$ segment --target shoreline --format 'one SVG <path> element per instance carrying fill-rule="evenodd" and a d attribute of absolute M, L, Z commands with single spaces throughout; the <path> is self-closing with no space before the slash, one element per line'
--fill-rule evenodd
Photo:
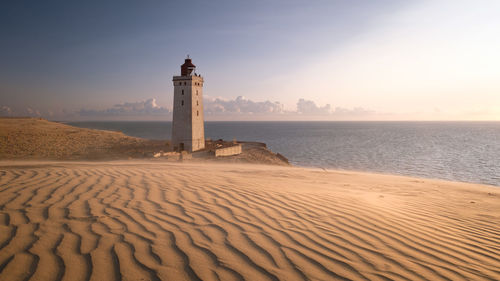
<path fill-rule="evenodd" d="M 238 139 L 259 140 L 266 143 L 271 150 L 282 153 L 297 165 L 308 167 L 329 167 L 335 169 L 339 167 L 349 170 L 366 171 L 422 177 L 500 186 L 499 167 L 495 160 L 499 153 L 498 144 L 494 141 L 498 133 L 498 126 L 491 124 L 476 126 L 472 124 L 446 122 L 441 125 L 428 123 L 417 125 L 410 121 L 407 126 L 403 124 L 397 125 L 382 124 L 374 126 L 363 124 L 367 122 L 349 122 L 353 125 L 327 125 L 322 122 L 308 122 L 311 126 L 294 122 L 285 122 L 284 127 L 272 122 L 247 125 L 255 122 L 224 122 L 225 125 L 212 124 L 209 131 L 216 131 L 218 136 L 229 139 L 234 137 Z M 125 133 L 137 136 L 143 135 L 135 130 L 142 125 L 125 122 L 113 125 L 121 122 L 103 122 L 110 124 L 105 126 L 91 122 L 82 126 L 108 128 L 119 128 Z M 287 132 L 306 127 L 309 137 L 298 137 L 287 138 Z M 171 125 L 164 121 L 159 125 L 148 125 L 155 132 Z M 362 140 L 372 138 L 373 147 Z M 468 139 L 467 132 L 473 132 L 474 137 Z M 414 156 L 408 157 L 403 151 L 407 151 Z M 383 143 L 395 143 L 393 148 Z M 336 140 L 329 144 L 327 139 Z M 246 133 L 251 130 L 257 133 Z M 352 138 L 352 145 L 348 144 Z M 416 138 L 421 135 L 421 139 Z"/>
<path fill-rule="evenodd" d="M 458 183 L 489 186 L 500 188 L 500 184 L 498 185 L 488 183 L 484 182 L 464 181 L 442 178 L 436 178 L 416 175 L 408 174 L 402 174 L 392 173 L 380 171 L 371 170 L 371 171 L 356 170 L 337 168 L 333 168 L 313 166 L 308 166 L 304 165 L 304 166 L 296 164 L 290 161 L 290 165 L 294 167 L 299 167 L 309 169 L 316 169 L 332 171 L 345 172 L 350 172 L 364 174 L 386 175 L 387 176 L 398 176 L 418 179 L 427 180 L 440 181 Z"/>

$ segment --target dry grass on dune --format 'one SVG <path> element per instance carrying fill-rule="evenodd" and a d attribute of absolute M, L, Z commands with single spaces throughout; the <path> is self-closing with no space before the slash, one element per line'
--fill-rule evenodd
<path fill-rule="evenodd" d="M 4 162 L 0 169 L 0 280 L 273 280 L 500 280 L 500 191 L 493 187 L 390 176 L 270 166 L 195 164 L 161 164 L 148 162 L 96 163 L 58 163 L 48 164 Z"/>

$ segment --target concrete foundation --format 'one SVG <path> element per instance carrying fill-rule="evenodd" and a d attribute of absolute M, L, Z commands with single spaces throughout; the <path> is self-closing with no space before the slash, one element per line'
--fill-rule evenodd
<path fill-rule="evenodd" d="M 233 146 L 215 149 L 215 155 L 216 157 L 227 156 L 237 155 L 242 153 L 242 148 L 241 144 L 239 144 Z"/>

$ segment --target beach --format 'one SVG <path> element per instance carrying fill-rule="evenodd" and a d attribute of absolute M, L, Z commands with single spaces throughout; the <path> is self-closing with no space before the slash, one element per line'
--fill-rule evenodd
<path fill-rule="evenodd" d="M 175 163 L 145 160 L 94 162 L 14 161 L 0 161 L 0 280 L 320 280 L 500 280 L 500 191 L 498 187 L 387 175 L 281 166 L 209 163 Z"/>

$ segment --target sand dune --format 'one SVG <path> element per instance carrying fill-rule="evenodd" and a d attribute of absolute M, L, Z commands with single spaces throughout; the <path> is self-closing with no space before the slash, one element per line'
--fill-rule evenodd
<path fill-rule="evenodd" d="M 271 166 L 159 163 L 142 162 L 58 163 L 3 162 L 0 166 L 0 280 L 318 280 L 500 280 L 500 189 L 493 187 L 391 176 Z"/>
<path fill-rule="evenodd" d="M 81 128 L 37 118 L 0 118 L 0 159 L 8 159 L 69 160 L 94 160 L 99 159 L 103 160 L 137 158 L 144 158 L 156 151 L 168 149 L 168 141 L 155 141 L 127 136 L 120 132 L 97 130 Z"/>

